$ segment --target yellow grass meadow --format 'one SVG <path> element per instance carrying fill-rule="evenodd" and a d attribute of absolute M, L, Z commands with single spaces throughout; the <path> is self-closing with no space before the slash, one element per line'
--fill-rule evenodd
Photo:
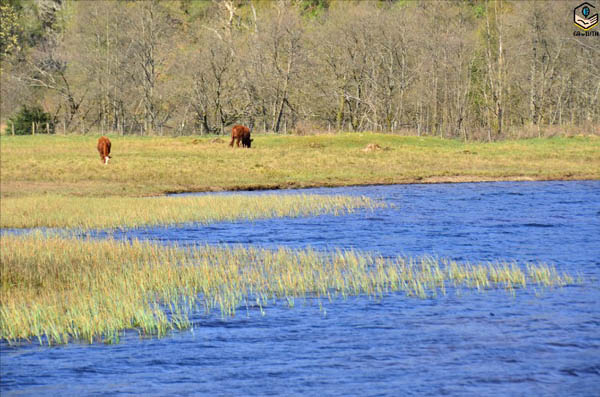
<path fill-rule="evenodd" d="M 169 192 L 186 192 L 374 184 L 511 180 L 600 179 L 600 140 L 595 135 L 567 138 L 512 140 L 489 143 L 466 142 L 428 137 L 412 137 L 375 133 L 344 133 L 304 136 L 256 135 L 251 149 L 231 149 L 227 137 L 164 137 L 111 136 L 113 158 L 108 166 L 103 165 L 96 150 L 97 136 L 0 136 L 0 192 L 2 197 L 18 197 L 49 194 L 110 197 L 159 195 Z M 369 144 L 376 144 L 380 148 L 364 151 Z"/>

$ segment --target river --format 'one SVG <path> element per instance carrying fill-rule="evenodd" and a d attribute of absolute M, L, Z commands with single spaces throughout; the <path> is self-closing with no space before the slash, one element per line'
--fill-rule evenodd
<path fill-rule="evenodd" d="M 3 397 L 19 395 L 173 395 L 248 396 L 252 395 L 319 396 L 474 395 L 598 395 L 600 381 L 600 181 L 573 181 L 565 182 L 507 182 L 371 186 L 301 190 L 302 193 L 363 195 L 387 202 L 386 209 L 363 210 L 347 215 L 138 229 L 115 233 L 118 238 L 148 239 L 166 244 L 233 244 L 299 248 L 309 246 L 319 250 L 351 248 L 388 257 L 429 255 L 461 261 L 486 261 L 545 262 L 573 275 L 582 275 L 584 282 L 552 291 L 529 287 L 512 295 L 502 290 L 475 292 L 465 290 L 427 299 L 410 298 L 401 293 L 391 293 L 381 298 L 353 297 L 320 304 L 310 299 L 298 300 L 292 309 L 283 302 L 274 302 L 261 311 L 255 308 L 240 309 L 236 317 L 223 319 L 218 313 L 195 313 L 192 328 L 160 339 L 140 339 L 135 331 L 127 331 L 118 345 L 72 343 L 66 346 L 46 347 L 31 343 L 12 347 L 1 341 L 0 391 Z M 281 195 L 299 191 L 279 191 Z"/>

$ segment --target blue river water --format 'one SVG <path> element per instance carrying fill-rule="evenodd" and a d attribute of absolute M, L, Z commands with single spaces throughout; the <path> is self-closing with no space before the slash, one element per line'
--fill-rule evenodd
<path fill-rule="evenodd" d="M 140 339 L 135 331 L 127 331 L 118 345 L 72 343 L 54 348 L 30 344 L 12 347 L 0 341 L 0 395 L 69 395 L 90 396 L 111 395 L 310 396 L 484 395 L 489 396 L 573 395 L 600 396 L 600 181 L 572 181 L 568 182 L 512 182 L 376 186 L 301 190 L 300 193 L 364 195 L 387 202 L 388 208 L 359 211 L 346 215 L 139 229 L 115 233 L 117 238 L 136 238 L 176 244 L 230 244 L 321 249 L 352 248 L 388 256 L 432 255 L 462 261 L 486 261 L 547 262 L 559 270 L 583 276 L 583 283 L 548 291 L 529 287 L 512 295 L 502 290 L 481 292 L 464 291 L 428 299 L 409 298 L 400 293 L 391 293 L 381 298 L 355 297 L 328 302 L 298 301 L 293 309 L 281 302 L 273 302 L 262 311 L 242 308 L 234 318 L 222 319 L 218 313 L 194 315 L 194 329 L 173 333 L 162 339 Z M 291 194 L 299 191 L 281 191 L 277 194 Z M 251 192 L 258 195 L 272 192 Z"/>

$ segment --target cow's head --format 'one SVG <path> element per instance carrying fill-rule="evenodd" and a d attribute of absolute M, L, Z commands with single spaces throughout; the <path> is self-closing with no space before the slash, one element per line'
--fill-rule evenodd
<path fill-rule="evenodd" d="M 249 137 L 244 137 L 242 140 L 242 146 L 244 147 L 251 148 L 251 144 L 253 140 L 248 136 Z"/>

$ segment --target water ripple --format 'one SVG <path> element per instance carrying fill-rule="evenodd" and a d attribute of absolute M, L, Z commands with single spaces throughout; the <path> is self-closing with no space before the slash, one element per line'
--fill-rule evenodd
<path fill-rule="evenodd" d="M 241 307 L 236 317 L 223 319 L 216 314 L 195 313 L 192 318 L 193 328 L 161 339 L 141 339 L 135 331 L 125 332 L 119 345 L 88 345 L 75 343 L 60 347 L 40 347 L 33 344 L 12 347 L 1 341 L 0 391 L 3 397 L 17 395 L 172 395 L 251 396 L 255 395 L 320 396 L 358 395 L 363 396 L 430 395 L 570 395 L 595 396 L 600 388 L 600 221 L 600 181 L 580 182 L 513 182 L 462 184 L 378 186 L 309 190 L 316 194 L 347 194 L 383 198 L 391 206 L 374 212 L 360 211 L 341 217 L 329 216 L 142 229 L 117 233 L 117 237 L 147 239 L 167 244 L 250 244 L 270 248 L 284 245 L 295 248 L 310 246 L 317 249 L 353 248 L 380 254 L 385 257 L 431 255 L 463 261 L 485 261 L 548 262 L 561 271 L 584 275 L 586 282 L 551 291 L 526 289 L 513 296 L 503 291 L 472 292 L 464 291 L 424 300 L 406 298 L 400 294 L 386 294 L 381 298 L 354 297 L 332 301 L 298 300 L 292 310 L 283 302 L 271 302 L 265 307 Z M 278 191 L 277 194 L 291 194 L 295 191 Z"/>

